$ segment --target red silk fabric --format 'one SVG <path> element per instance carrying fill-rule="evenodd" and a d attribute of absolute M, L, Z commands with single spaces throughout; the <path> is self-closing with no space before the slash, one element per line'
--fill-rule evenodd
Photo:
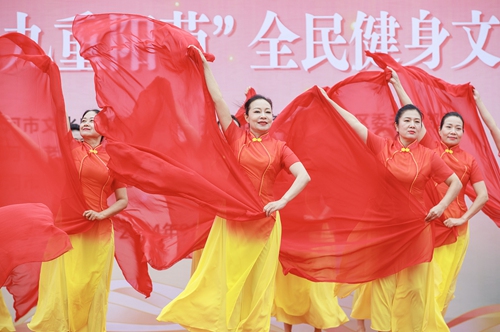
<path fill-rule="evenodd" d="M 489 199 L 482 210 L 500 227 L 500 170 L 490 146 L 485 132 L 477 111 L 473 95 L 473 88 L 469 83 L 456 85 L 448 83 L 427 73 L 419 68 L 411 66 L 403 66 L 386 54 L 367 52 L 381 68 L 389 66 L 396 70 L 404 87 L 412 101 L 424 114 L 424 123 L 427 129 L 427 134 L 439 142 L 438 130 L 442 116 L 448 112 L 455 111 L 462 115 L 465 122 L 464 126 L 465 132 L 460 144 L 461 148 L 471 154 L 476 160 L 483 174 L 488 191 Z M 474 199 L 475 193 L 471 185 L 465 190 L 468 196 Z"/>
<path fill-rule="evenodd" d="M 203 247 L 215 215 L 234 220 L 255 220 L 264 218 L 263 205 L 249 179 L 243 173 L 217 124 L 212 101 L 204 85 L 202 66 L 195 51 L 191 49 L 192 58 L 187 55 L 189 44 L 200 46 L 196 39 L 188 33 L 164 23 L 134 15 L 98 15 L 77 18 L 74 24 L 74 35 L 80 43 L 82 55 L 90 60 L 96 73 L 96 88 L 98 103 L 104 110 L 96 117 L 96 129 L 108 139 L 107 151 L 111 158 L 109 167 L 117 179 L 138 188 L 132 193 L 127 210 L 114 218 L 117 241 L 116 257 L 128 281 L 143 294 L 149 295 L 151 288 L 146 262 L 156 269 L 166 269 L 195 250 Z M 256 237 L 270 232 L 272 225 L 269 218 L 266 227 L 260 228 Z M 213 55 L 206 54 L 207 59 L 213 59 Z"/>
<path fill-rule="evenodd" d="M 82 213 L 86 207 L 71 153 L 69 142 L 72 138 L 68 128 L 58 68 L 35 42 L 23 35 L 15 33 L 0 36 L 0 73 L 2 77 L 0 88 L 2 95 L 0 99 L 0 122 L 3 138 L 0 142 L 0 148 L 5 156 L 0 163 L 0 181 L 2 185 L 0 192 L 0 206 L 29 202 L 37 202 L 45 204 L 52 212 L 56 219 L 56 226 L 70 234 L 88 230 L 93 224 L 83 218 Z"/>
<path fill-rule="evenodd" d="M 431 225 L 424 222 L 425 210 L 421 205 L 386 168 L 352 130 L 344 120 L 322 96 L 318 88 L 314 88 L 299 96 L 280 113 L 272 127 L 272 134 L 285 141 L 304 164 L 312 179 L 307 188 L 281 211 L 283 234 L 280 261 L 285 271 L 313 280 L 331 280 L 348 283 L 363 282 L 392 274 L 402 269 L 432 259 L 433 239 Z M 382 75 L 377 81 L 378 73 L 364 73 L 360 77 L 345 81 L 331 89 L 328 94 L 338 101 L 350 101 L 343 103 L 345 107 L 356 108 L 354 100 L 359 100 L 358 106 L 363 107 L 361 98 L 353 98 L 352 92 L 357 93 L 357 89 L 350 88 L 368 80 L 373 93 L 390 93 Z M 284 179 L 275 186 L 279 194 L 286 189 L 292 179 Z M 390 110 L 390 105 L 379 105 Z"/>
<path fill-rule="evenodd" d="M 5 286 L 13 296 L 16 313 L 16 320 L 25 315 L 30 309 L 36 305 L 39 273 L 41 262 L 56 258 L 71 248 L 71 244 L 66 233 L 54 226 L 54 218 L 50 210 L 44 204 L 36 203 L 26 203 L 24 204 L 14 204 L 0 207 L 0 241 L 1 245 L 0 276 L 0 286 Z"/>
<path fill-rule="evenodd" d="M 395 138 L 394 119 L 396 113 L 399 108 L 395 102 L 390 88 L 388 82 L 391 76 L 390 71 L 381 72 L 369 71 L 357 74 L 338 83 L 329 90 L 328 95 L 353 114 L 372 132 L 380 136 L 390 138 Z M 439 246 L 452 243 L 456 241 L 457 233 L 455 228 L 449 228 L 443 225 L 444 216 L 430 223 L 434 233 L 434 246 Z M 427 211 L 439 202 L 440 198 L 432 182 L 427 183 L 426 195 L 424 195 L 425 201 L 425 207 Z"/>
<path fill-rule="evenodd" d="M 115 257 L 127 281 L 138 291 L 148 297 L 152 290 L 152 282 L 148 273 L 148 264 L 159 270 L 167 269 L 181 259 L 188 256 L 192 251 L 203 248 L 213 220 L 213 214 L 200 210 L 198 205 L 189 200 L 183 198 L 151 194 L 146 193 L 134 187 L 127 187 L 129 202 L 127 209 L 113 217 L 113 225 L 115 233 Z"/>
<path fill-rule="evenodd" d="M 127 183 L 131 184 L 146 192 L 188 198 L 201 207 L 228 219 L 239 220 L 263 218 L 262 205 L 249 181 L 244 175 L 234 171 L 239 165 L 216 123 L 213 103 L 204 85 L 202 66 L 195 50 L 188 50 L 187 46 L 193 44 L 199 46 L 195 38 L 188 33 L 173 26 L 140 16 L 104 14 L 76 18 L 73 28 L 74 34 L 81 45 L 81 54 L 90 60 L 95 70 L 97 99 L 103 110 L 97 118 L 97 130 L 108 138 L 107 150 L 111 157 L 109 166 L 118 179 L 127 179 Z M 239 188 L 230 195 L 227 189 L 216 185 L 222 183 L 229 188 Z M 120 163 L 112 157 L 119 155 L 130 159 Z M 121 57 L 120 54 L 130 54 L 132 43 L 135 49 L 135 54 Z M 225 157 L 217 160 L 213 155 L 220 155 Z M 213 110 L 200 114 L 199 110 Z M 144 64 L 147 59 L 154 65 Z M 188 51 L 193 54 L 193 58 L 187 56 Z"/>
<path fill-rule="evenodd" d="M 109 166 L 118 179 L 149 193 L 163 196 L 170 214 L 166 223 L 182 225 L 175 234 L 156 234 L 143 229 L 152 229 L 147 218 L 144 225 L 129 219 L 129 249 L 135 248 L 131 243 L 155 243 L 154 239 L 176 238 L 177 244 L 196 249 L 203 242 L 215 214 L 239 222 L 262 222 L 262 203 L 256 191 L 242 170 L 216 123 L 214 107 L 205 85 L 202 65 L 197 53 L 187 47 L 191 44 L 199 45 L 191 35 L 171 25 L 135 15 L 103 14 L 75 18 L 73 32 L 81 46 L 81 54 L 92 63 L 95 72 L 97 99 L 103 110 L 97 118 L 97 129 L 109 139 L 107 150 L 111 157 Z M 284 223 L 283 249 L 280 258 L 286 270 L 313 280 L 358 283 L 389 275 L 409 266 L 431 259 L 433 244 L 431 228 L 423 220 L 425 211 L 375 158 L 315 87 L 295 99 L 273 125 L 272 134 L 286 141 L 308 170 L 313 180 L 306 190 L 282 211 L 288 218 Z M 165 267 L 183 258 L 183 251 L 143 246 L 142 251 L 130 256 L 146 258 L 154 250 L 163 251 Z M 370 74 L 373 81 L 365 82 L 377 93 L 391 94 L 385 79 L 376 81 L 376 75 Z M 277 198 L 293 180 L 282 171 L 276 187 Z M 256 234 L 246 234 L 250 237 L 268 234 L 272 222 L 268 221 Z M 362 99 L 346 89 L 337 89 L 346 99 Z M 385 107 L 388 99 L 384 99 L 377 107 Z M 180 205 L 169 206 L 176 199 Z M 191 214 L 184 215 L 187 205 Z"/>
<path fill-rule="evenodd" d="M 81 215 L 85 207 L 82 194 L 74 190 L 78 183 L 68 142 L 69 137 L 58 68 L 35 42 L 23 35 L 11 32 L 0 37 L 0 129 L 2 136 L 0 147 L 3 156 L 0 161 L 0 208 L 8 214 L 1 217 L 0 241 L 2 248 L 2 262 L 0 270 L 0 285 L 5 285 L 13 296 L 17 320 L 36 305 L 40 262 L 55 258 L 71 248 L 66 232 L 73 233 L 86 230 L 92 224 L 84 219 Z M 60 229 L 54 228 L 54 218 L 56 224 Z"/>

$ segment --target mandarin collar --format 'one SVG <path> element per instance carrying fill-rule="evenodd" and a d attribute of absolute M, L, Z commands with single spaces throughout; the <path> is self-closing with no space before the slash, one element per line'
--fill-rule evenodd
<path fill-rule="evenodd" d="M 407 152 L 411 151 L 412 149 L 416 149 L 419 145 L 418 139 L 416 139 L 405 147 L 402 143 L 399 137 L 398 137 L 396 141 L 397 141 L 398 145 L 400 150 L 403 151 L 403 149 L 407 149 L 406 153 Z"/>
<path fill-rule="evenodd" d="M 88 154 L 98 154 L 103 144 L 101 143 L 97 146 L 94 148 L 89 144 L 84 141 L 82 141 L 82 142 L 84 146 L 87 151 Z"/>
<path fill-rule="evenodd" d="M 247 132 L 247 137 L 249 141 L 260 141 L 258 142 L 269 139 L 270 136 L 268 132 L 262 135 L 258 138 L 249 130 Z"/>
<path fill-rule="evenodd" d="M 457 152 L 461 151 L 459 144 L 454 145 L 450 147 L 445 144 L 444 142 L 440 141 L 441 148 L 446 152 L 452 151 L 450 153 Z"/>

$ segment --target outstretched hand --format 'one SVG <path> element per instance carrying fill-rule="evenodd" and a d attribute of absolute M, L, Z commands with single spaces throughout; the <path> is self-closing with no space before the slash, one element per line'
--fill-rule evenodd
<path fill-rule="evenodd" d="M 389 81 L 391 84 L 396 85 L 400 85 L 401 83 L 398 75 L 396 71 L 392 68 L 388 66 L 386 68 L 391 71 L 391 77 Z"/>
<path fill-rule="evenodd" d="M 473 95 L 474 99 L 476 102 L 477 104 L 478 100 L 479 102 L 481 98 L 478 91 L 474 88 L 473 91 Z"/>
<path fill-rule="evenodd" d="M 327 93 L 324 89 L 324 88 L 317 86 L 318 88 L 321 92 L 324 97 L 328 100 L 330 99 L 330 98 Z"/>
<path fill-rule="evenodd" d="M 192 50 L 196 52 L 198 52 L 199 56 L 203 63 L 207 63 L 207 61 L 203 53 L 197 46 L 193 45 L 189 45 L 188 48 L 188 50 Z"/>

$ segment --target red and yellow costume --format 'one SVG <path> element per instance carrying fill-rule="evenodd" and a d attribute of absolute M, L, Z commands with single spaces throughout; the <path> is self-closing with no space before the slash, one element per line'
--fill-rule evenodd
<path fill-rule="evenodd" d="M 437 247 L 434 251 L 433 261 L 435 265 L 436 276 L 435 280 L 438 291 L 437 298 L 437 302 L 439 309 L 444 315 L 447 309 L 449 302 L 453 299 L 457 278 L 463 262 L 469 241 L 469 235 L 468 220 L 465 223 L 457 227 L 457 238 L 456 242 Z M 456 198 L 447 208 L 444 213 L 444 219 L 451 218 L 460 218 L 467 210 L 467 206 L 465 202 L 465 192 L 468 184 L 474 184 L 483 180 L 482 174 L 474 157 L 468 153 L 461 149 L 459 145 L 449 147 L 442 142 L 433 141 L 427 134 L 422 140 L 421 144 L 433 149 L 442 159 L 458 176 L 463 186 L 459 194 Z M 445 195 L 447 187 L 441 184 L 436 184 L 436 188 L 440 198 Z"/>
<path fill-rule="evenodd" d="M 372 329 L 379 331 L 433 331 L 448 330 L 442 317 L 435 308 L 433 276 L 433 269 L 431 263 L 422 263 L 405 269 L 395 274 L 372 282 L 372 292 L 371 309 Z M 424 195 L 426 183 L 432 179 L 437 183 L 441 183 L 453 174 L 449 167 L 441 160 L 437 154 L 422 146 L 416 141 L 404 148 L 400 142 L 381 138 L 369 132 L 367 140 L 368 147 L 377 155 L 379 159 L 388 169 L 407 189 L 409 193 L 424 205 Z"/>
<path fill-rule="evenodd" d="M 52 261 L 43 263 L 40 277 L 38 306 L 35 314 L 28 326 L 32 331 L 79 332 L 105 331 L 107 306 L 114 252 L 114 243 L 112 222 L 110 218 L 99 221 L 88 221 L 94 223 L 89 231 L 69 236 L 74 249 Z M 109 157 L 101 144 L 94 149 L 86 143 L 74 141 L 72 152 L 76 168 L 78 172 L 84 196 L 89 209 L 96 211 L 102 211 L 108 208 L 107 199 L 121 185 L 110 177 L 107 165 Z"/>
<path fill-rule="evenodd" d="M 60 144 L 69 133 L 67 124 L 58 68 L 37 44 L 27 36 L 17 33 L 8 33 L 0 36 L 0 126 L 2 133 L 0 149 L 5 156 L 0 162 L 0 241 L 2 249 L 0 261 L 0 287 L 5 287 L 13 297 L 17 320 L 26 314 L 36 305 L 41 262 L 52 260 L 72 248 L 67 233 L 83 231 L 87 224 L 81 214 L 84 209 L 83 197 L 72 191 L 71 174 L 72 167 L 69 146 Z M 30 128 L 21 125 L 22 119 L 29 119 L 36 123 L 45 123 L 45 127 Z"/>
<path fill-rule="evenodd" d="M 173 197 L 180 198 L 178 206 L 171 204 L 168 210 L 189 207 L 195 212 L 206 212 L 232 221 L 217 220 L 214 224 L 201 262 L 186 291 L 169 306 L 160 318 L 171 320 L 186 303 L 185 298 L 196 299 L 196 305 L 209 307 L 200 299 L 217 297 L 228 310 L 217 310 L 208 318 L 232 327 L 239 323 L 231 323 L 234 306 L 243 282 L 233 284 L 233 274 L 221 272 L 225 264 L 211 265 L 213 255 L 233 246 L 234 233 L 243 228 L 247 239 L 258 241 L 258 255 L 276 224 L 271 220 L 261 221 L 263 200 L 256 191 L 256 187 L 240 169 L 238 161 L 223 139 L 217 126 L 213 101 L 206 87 L 203 67 L 198 52 L 187 46 L 199 44 L 193 36 L 168 24 L 135 15 L 113 15 L 103 14 L 77 17 L 73 27 L 74 36 L 80 43 L 82 56 L 92 62 L 99 85 L 95 87 L 99 104 L 104 109 L 96 122 L 96 128 L 109 139 L 108 152 L 112 157 L 110 167 L 119 179 L 148 193 L 165 195 L 167 202 Z M 315 281 L 332 281 L 344 283 L 363 283 L 382 278 L 431 260 L 434 248 L 432 228 L 423 221 L 426 213 L 422 197 L 428 169 L 419 158 L 426 155 L 417 151 L 406 156 L 414 175 L 396 162 L 403 153 L 398 150 L 385 168 L 385 158 L 380 162 L 325 99 L 316 86 L 294 99 L 280 114 L 271 130 L 273 136 L 286 142 L 300 158 L 312 179 L 308 187 L 282 210 L 284 219 L 280 258 L 284 271 Z M 373 109 L 387 110 L 392 118 L 394 102 L 384 74 L 363 72 L 329 89 L 328 94 L 354 114 L 366 111 L 366 98 L 359 98 L 362 89 L 368 89 L 374 100 Z M 142 246 L 146 257 L 160 251 L 163 264 L 149 261 L 154 268 L 165 268 L 202 246 L 207 236 L 204 230 L 212 227 L 213 218 L 186 218 L 180 213 L 175 216 L 184 227 L 166 236 L 177 237 L 184 250 L 166 250 L 167 246 Z M 147 66 L 136 67 L 131 59 L 110 56 L 110 50 L 128 52 L 133 48 L 138 60 L 154 64 L 154 70 Z M 134 233 L 128 239 L 149 237 L 148 243 L 158 243 L 163 234 L 140 230 L 142 225 L 134 225 Z M 221 275 L 223 287 L 204 293 L 208 288 L 200 287 L 208 274 Z M 228 270 L 247 275 L 249 271 L 241 272 L 242 264 L 237 247 L 231 260 L 224 258 Z M 292 179 L 280 176 L 274 188 L 278 197 L 289 188 Z M 226 306 L 227 284 L 236 290 Z M 219 235 L 226 239 L 229 233 L 229 240 L 222 243 L 216 242 Z M 147 278 L 147 269 L 137 279 Z M 135 77 L 123 85 L 124 77 Z M 276 263 L 272 261 L 268 264 L 276 269 Z M 120 68 L 112 72 L 106 68 Z"/>
<path fill-rule="evenodd" d="M 275 280 L 281 236 L 281 223 L 278 212 L 270 234 L 261 234 L 257 229 L 263 226 L 261 221 L 235 222 L 217 217 L 214 222 L 197 268 L 185 289 L 181 294 L 164 308 L 158 317 L 160 321 L 176 322 L 190 330 L 221 331 L 268 331 L 273 300 Z M 232 123 L 226 130 L 225 135 L 239 162 L 257 190 L 264 205 L 273 200 L 273 183 L 281 169 L 287 169 L 298 160 L 291 150 L 281 141 L 274 139 L 267 133 L 256 139 L 250 132 L 244 132 Z"/>
<path fill-rule="evenodd" d="M 161 221 L 156 228 L 134 222 L 125 239 L 130 239 L 130 249 L 138 243 L 152 267 L 162 269 L 167 268 L 193 251 L 203 247 L 215 215 L 231 221 L 231 229 L 237 228 L 232 222 L 243 224 L 260 222 L 262 227 L 245 228 L 248 238 L 267 239 L 275 223 L 267 217 L 264 222 L 262 191 L 259 195 L 253 174 L 249 177 L 241 169 L 239 151 L 233 152 L 217 126 L 213 101 L 206 87 L 203 66 L 197 51 L 187 46 L 199 44 L 192 35 L 166 23 L 135 15 L 101 15 L 76 17 L 73 28 L 75 37 L 80 43 L 82 56 L 95 64 L 96 81 L 102 82 L 96 88 L 98 102 L 103 109 L 96 120 L 96 129 L 108 139 L 107 151 L 112 156 L 109 166 L 118 179 L 151 194 L 165 195 L 171 222 Z M 391 275 L 406 267 L 432 260 L 432 230 L 421 221 L 426 213 L 421 206 L 375 157 L 339 117 L 315 86 L 298 97 L 280 113 L 270 131 L 273 137 L 285 142 L 301 160 L 312 179 L 310 184 L 282 210 L 284 219 L 280 258 L 284 271 L 314 281 L 361 283 Z M 135 48 L 140 59 L 155 59 L 155 70 L 143 65 L 132 73 L 136 79 L 123 86 L 123 73 L 131 73 L 134 64 L 131 58 L 120 58 L 119 62 L 107 52 L 113 49 L 126 51 Z M 294 179 L 282 172 L 273 187 L 264 183 L 266 196 L 273 188 L 276 197 L 282 197 Z M 385 95 L 391 96 L 386 81 L 370 75 L 360 80 L 376 80 L 369 84 Z M 135 285 L 148 278 L 146 267 L 128 280 Z M 183 226 L 170 233 L 149 232 L 173 224 Z M 331 90 L 343 96 L 351 96 L 350 87 Z M 187 217 L 181 212 L 188 209 L 200 216 Z M 128 29 L 136 22 L 141 29 Z M 359 98 L 346 98 L 345 100 L 364 101 Z M 167 250 L 175 243 L 177 250 Z M 120 71 L 106 70 L 118 66 Z M 209 61 L 213 56 L 204 54 Z M 149 290 L 138 288 L 146 294 Z"/>
<path fill-rule="evenodd" d="M 327 282 L 314 282 L 291 274 L 283 275 L 281 264 L 276 274 L 276 288 L 272 314 L 277 320 L 291 325 L 302 324 L 307 324 L 316 328 L 325 329 L 337 327 L 345 323 L 349 320 L 339 304 L 337 298 L 334 294 L 335 284 Z"/>

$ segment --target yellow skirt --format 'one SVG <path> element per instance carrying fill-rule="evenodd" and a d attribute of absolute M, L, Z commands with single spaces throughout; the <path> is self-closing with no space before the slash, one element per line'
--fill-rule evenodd
<path fill-rule="evenodd" d="M 454 294 L 456 287 L 457 278 L 463 263 L 469 242 L 469 233 L 467 228 L 466 232 L 458 237 L 456 242 L 452 244 L 439 247 L 434 250 L 434 256 L 433 260 L 436 273 L 435 281 L 438 292 L 436 295 L 437 304 L 439 310 L 444 317 L 450 302 L 454 297 Z"/>
<path fill-rule="evenodd" d="M 276 276 L 276 288 L 272 315 L 279 321 L 292 325 L 304 323 L 319 329 L 324 329 L 337 327 L 347 322 L 348 318 L 338 303 L 337 297 L 334 296 L 335 283 L 320 282 L 316 283 L 300 277 L 290 274 L 285 276 L 282 271 L 280 264 Z"/>
<path fill-rule="evenodd" d="M 351 315 L 352 318 L 360 320 L 367 320 L 371 319 L 371 302 L 372 282 L 362 284 L 358 289 L 355 290 L 353 298 L 353 305 Z"/>
<path fill-rule="evenodd" d="M 114 241 L 112 224 L 109 219 L 96 222 L 94 226 L 87 232 L 70 236 L 73 249 L 54 260 L 42 263 L 39 287 L 39 296 L 37 308 L 34 316 L 28 326 L 33 331 L 48 332 L 102 332 L 106 330 L 106 316 L 114 253 Z"/>
<path fill-rule="evenodd" d="M 433 263 L 423 263 L 405 269 L 393 275 L 381 279 L 373 280 L 372 285 L 371 316 L 371 328 L 377 331 L 412 332 L 433 331 L 431 332 L 450 331 L 438 309 L 435 297 Z"/>
<path fill-rule="evenodd" d="M 9 311 L 4 301 L 3 296 L 1 290 L 0 292 L 0 332 L 9 332 L 16 331 Z"/>
<path fill-rule="evenodd" d="M 218 217 L 215 219 L 197 268 L 184 291 L 163 309 L 157 319 L 161 321 L 177 323 L 191 331 L 215 331 L 219 332 L 228 331 L 268 331 L 270 327 L 270 320 L 281 236 L 281 223 L 277 212 L 276 221 L 270 236 L 266 239 L 257 239 L 246 236 L 242 228 L 253 226 L 251 222 L 242 227 L 240 222 L 237 232 L 233 230 L 232 222 Z"/>

